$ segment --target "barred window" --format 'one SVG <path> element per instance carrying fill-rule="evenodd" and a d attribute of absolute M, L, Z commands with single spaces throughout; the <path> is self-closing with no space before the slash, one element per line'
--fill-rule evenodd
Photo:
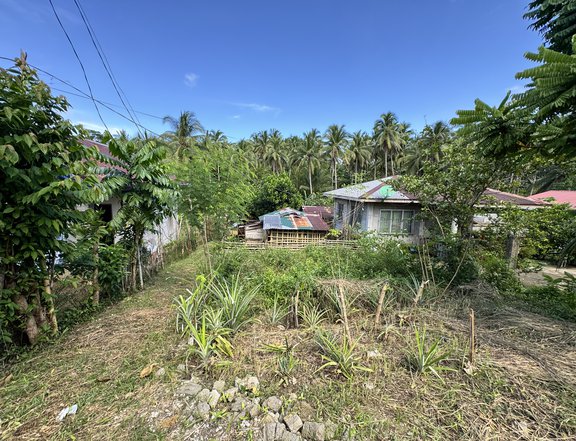
<path fill-rule="evenodd" d="M 410 210 L 381 210 L 380 215 L 379 232 L 385 234 L 411 234 L 413 230 L 414 211 Z"/>

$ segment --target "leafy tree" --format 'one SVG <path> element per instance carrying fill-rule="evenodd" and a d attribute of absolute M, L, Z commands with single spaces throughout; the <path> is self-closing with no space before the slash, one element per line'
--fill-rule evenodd
<path fill-rule="evenodd" d="M 173 214 L 175 209 L 178 194 L 175 183 L 168 176 L 168 166 L 166 162 L 166 149 L 154 139 L 149 139 L 125 141 L 113 138 L 110 134 L 106 132 L 105 139 L 108 143 L 112 158 L 105 159 L 109 166 L 103 170 L 105 174 L 104 181 L 110 185 L 121 198 L 121 207 L 111 223 L 112 227 L 119 231 L 130 244 L 130 264 L 131 269 L 130 288 L 135 289 L 138 268 L 140 275 L 140 286 L 143 286 L 140 252 L 145 231 L 154 231 L 165 217 Z"/>
<path fill-rule="evenodd" d="M 541 33 L 548 44 L 549 49 L 567 54 L 574 54 L 571 38 L 576 32 L 576 3 L 571 0 L 532 0 L 528 6 L 529 10 L 523 17 L 532 21 L 531 28 Z"/>
<path fill-rule="evenodd" d="M 195 142 L 196 134 L 204 131 L 203 127 L 193 111 L 183 111 L 177 119 L 171 116 L 165 116 L 163 119 L 163 123 L 169 124 L 173 129 L 165 134 L 173 153 L 175 154 L 177 158 L 181 158 L 191 147 Z"/>
<path fill-rule="evenodd" d="M 273 173 L 278 174 L 282 172 L 285 164 L 287 163 L 287 156 L 284 148 L 285 146 L 281 133 L 278 130 L 274 129 L 270 131 L 269 141 L 266 145 L 266 148 L 263 154 L 263 159 L 266 164 L 269 165 Z"/>
<path fill-rule="evenodd" d="M 358 131 L 352 134 L 349 146 L 344 155 L 344 161 L 353 171 L 355 180 L 358 180 L 360 171 L 364 169 L 369 162 L 370 158 L 370 137 L 366 132 Z"/>
<path fill-rule="evenodd" d="M 321 158 L 321 138 L 317 129 L 313 129 L 308 132 L 304 133 L 302 142 L 300 142 L 294 153 L 292 163 L 297 166 L 301 166 L 306 168 L 308 178 L 309 190 L 310 194 L 314 194 L 313 181 L 312 179 L 314 174 L 321 165 L 320 156 Z"/>
<path fill-rule="evenodd" d="M 342 155 L 344 150 L 348 143 L 349 134 L 345 131 L 344 125 L 330 125 L 328 128 L 324 136 L 325 140 L 326 153 L 331 162 L 332 183 L 334 189 L 338 188 L 338 162 Z"/>
<path fill-rule="evenodd" d="M 61 116 L 69 108 L 65 98 L 52 96 L 49 87 L 39 79 L 35 71 L 29 67 L 24 53 L 11 69 L 0 69 L 0 207 L 1 214 L 0 221 L 0 340 L 6 342 L 23 334 L 29 343 L 37 342 L 43 328 L 49 328 L 52 334 L 59 332 L 50 281 L 50 267 L 56 256 L 66 245 L 64 238 L 71 230 L 71 226 L 82 216 L 76 206 L 103 199 L 105 192 L 94 171 L 94 150 L 81 146 L 77 140 L 81 133 Z"/>
<path fill-rule="evenodd" d="M 394 156 L 401 152 L 406 143 L 406 133 L 407 129 L 406 125 L 399 124 L 397 116 L 392 111 L 384 114 L 374 123 L 373 136 L 376 148 L 374 155 L 375 160 L 374 162 L 375 170 L 374 177 L 376 177 L 376 168 L 383 155 L 383 166 L 385 177 L 389 176 L 388 172 L 389 156 L 391 159 L 391 168 L 392 174 L 395 174 L 394 167 Z"/>
<path fill-rule="evenodd" d="M 299 209 L 302 205 L 302 198 L 296 187 L 287 174 L 284 173 L 279 175 L 270 175 L 264 178 L 259 185 L 259 189 L 252 204 L 251 211 L 251 215 L 258 216 L 283 208 L 288 207 Z"/>

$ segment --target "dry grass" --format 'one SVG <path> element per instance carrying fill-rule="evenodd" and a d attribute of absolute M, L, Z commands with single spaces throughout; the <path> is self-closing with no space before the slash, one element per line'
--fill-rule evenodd
<path fill-rule="evenodd" d="M 350 311 L 351 334 L 358 343 L 357 352 L 363 364 L 373 369 L 372 373 L 360 372 L 349 382 L 331 368 L 317 371 L 323 363 L 310 331 L 268 325 L 264 318 L 249 325 L 232 339 L 236 354 L 230 364 L 203 372 L 191 359 L 189 368 L 194 375 L 204 377 L 205 384 L 219 377 L 231 384 L 236 376 L 257 375 L 261 381 L 263 395 L 299 395 L 296 411 L 312 419 L 331 420 L 360 439 L 515 440 L 576 439 L 576 379 L 573 368 L 576 362 L 576 325 L 508 308 L 485 286 L 467 287 L 467 295 L 409 308 L 389 305 L 384 310 L 380 327 L 373 330 L 373 313 L 360 298 Z M 175 334 L 172 298 L 192 283 L 194 266 L 201 259 L 197 257 L 171 265 L 145 292 L 129 298 L 105 311 L 88 323 L 78 326 L 54 344 L 33 351 L 8 369 L 14 378 L 0 389 L 0 438 L 29 440 L 52 439 L 113 440 L 144 439 L 180 439 L 185 428 L 172 393 L 179 380 L 175 367 L 185 359 L 180 337 Z M 442 379 L 414 374 L 406 366 L 405 355 L 413 335 L 413 324 L 426 327 L 431 338 L 441 338 L 443 347 L 452 353 L 448 364 L 456 371 L 441 373 Z M 277 372 L 277 354 L 261 350 L 265 344 L 284 344 L 287 339 L 290 344 L 299 343 L 293 351 L 299 362 L 291 380 L 283 383 Z M 467 348 L 467 313 L 469 307 L 475 308 L 478 328 L 478 362 L 473 374 L 467 374 L 462 368 Z M 62 408 L 75 402 L 79 405 L 79 413 L 59 424 L 54 418 Z M 166 368 L 167 376 L 140 378 L 139 372 L 152 363 Z M 368 283 L 355 287 L 348 281 L 344 287 L 355 294 L 372 290 Z M 344 333 L 343 324 L 331 322 L 323 326 L 341 337 Z"/>
<path fill-rule="evenodd" d="M 182 360 L 175 350 L 179 338 L 175 335 L 171 304 L 175 289 L 188 284 L 182 278 L 192 270 L 191 259 L 173 265 L 154 282 L 146 291 L 127 298 L 98 315 L 90 322 L 77 326 L 53 344 L 33 350 L 8 369 L 12 377 L 11 381 L 0 389 L 0 439 L 40 440 L 49 439 L 108 439 L 157 439 L 157 434 L 152 434 L 140 416 L 143 408 L 157 405 L 163 396 L 171 397 L 164 381 L 170 382 L 170 374 Z M 152 363 L 165 367 L 169 375 L 163 380 L 153 376 L 142 379 L 138 376 L 142 369 Z M 78 414 L 60 423 L 55 420 L 61 409 L 72 404 L 78 404 Z"/>

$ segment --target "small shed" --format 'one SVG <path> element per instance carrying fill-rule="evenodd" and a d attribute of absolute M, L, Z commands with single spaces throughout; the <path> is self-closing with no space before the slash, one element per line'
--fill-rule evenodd
<path fill-rule="evenodd" d="M 310 214 L 290 208 L 284 208 L 258 217 L 262 223 L 262 227 L 266 235 L 266 241 L 271 244 L 282 245 L 294 245 L 311 243 L 323 241 L 329 229 L 328 225 L 319 214 Z"/>

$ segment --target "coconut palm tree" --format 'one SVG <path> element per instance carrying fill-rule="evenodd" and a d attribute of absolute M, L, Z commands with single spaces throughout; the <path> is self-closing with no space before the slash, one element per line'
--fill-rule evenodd
<path fill-rule="evenodd" d="M 325 140 L 326 155 L 330 157 L 333 188 L 336 189 L 338 186 L 338 175 L 337 171 L 338 161 L 342 155 L 345 148 L 348 142 L 349 135 L 346 131 L 343 125 L 330 125 L 326 131 L 324 136 Z"/>
<path fill-rule="evenodd" d="M 280 132 L 273 128 L 270 132 L 269 142 L 263 156 L 264 161 L 270 166 L 274 174 L 280 174 L 283 170 L 283 165 L 287 162 L 284 140 Z"/>
<path fill-rule="evenodd" d="M 310 194 L 313 194 L 313 186 L 312 175 L 320 168 L 321 164 L 320 160 L 322 153 L 321 149 L 322 145 L 321 135 L 317 129 L 313 129 L 303 134 L 302 142 L 299 143 L 298 148 L 294 153 L 292 163 L 296 166 L 306 167 L 307 171 Z"/>
<path fill-rule="evenodd" d="M 366 132 L 360 131 L 352 133 L 349 146 L 344 155 L 344 163 L 353 170 L 355 179 L 357 179 L 359 171 L 365 167 L 368 163 L 371 155 L 370 144 L 371 140 L 369 135 Z"/>
<path fill-rule="evenodd" d="M 258 161 L 262 165 L 264 165 L 264 158 L 266 153 L 269 149 L 270 140 L 270 136 L 267 130 L 265 130 L 255 133 L 251 136 L 251 141 L 252 149 Z"/>
<path fill-rule="evenodd" d="M 167 137 L 175 155 L 179 157 L 184 154 L 185 151 L 190 149 L 194 143 L 196 133 L 200 133 L 204 130 L 201 124 L 197 118 L 194 112 L 188 111 L 183 111 L 177 119 L 171 116 L 165 116 L 163 119 L 163 123 L 171 125 L 172 130 L 165 133 L 166 138 Z"/>
<path fill-rule="evenodd" d="M 381 155 L 383 155 L 383 164 L 386 178 L 388 175 L 388 169 L 389 155 L 393 155 L 400 148 L 399 146 L 402 142 L 402 131 L 399 125 L 397 117 L 394 113 L 388 112 L 381 115 L 379 119 L 375 121 L 373 129 L 373 137 L 375 144 L 374 159 L 375 175 L 378 163 L 381 159 Z"/>

